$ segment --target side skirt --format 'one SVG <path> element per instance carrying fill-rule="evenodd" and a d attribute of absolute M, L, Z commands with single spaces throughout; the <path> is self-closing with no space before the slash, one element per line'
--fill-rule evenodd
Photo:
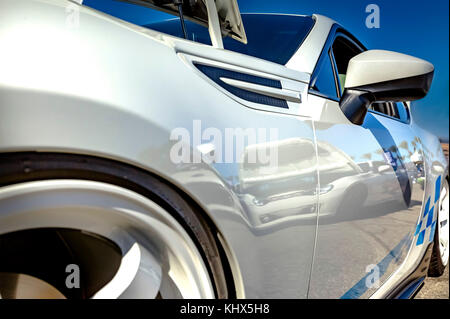
<path fill-rule="evenodd" d="M 423 257 L 417 268 L 401 283 L 387 296 L 387 299 L 410 299 L 414 297 L 419 291 L 423 287 L 425 278 L 426 278 L 430 261 L 433 247 L 433 243 L 430 243 L 427 248 L 426 252 Z"/>

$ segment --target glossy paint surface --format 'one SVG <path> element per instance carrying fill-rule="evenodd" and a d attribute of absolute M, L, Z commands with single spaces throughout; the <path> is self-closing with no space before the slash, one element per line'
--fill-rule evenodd
<path fill-rule="evenodd" d="M 436 138 L 411 123 L 407 124 L 370 114 L 362 127 L 350 124 L 335 102 L 307 94 L 310 77 L 332 24 L 331 20 L 317 15 L 314 27 L 297 53 L 288 68 L 274 63 L 184 40 L 133 25 L 64 0 L 29 1 L 15 0 L 0 2 L 0 126 L 0 152 L 47 151 L 93 155 L 137 166 L 168 181 L 197 203 L 211 217 L 227 247 L 237 286 L 244 287 L 237 296 L 252 298 L 294 298 L 383 297 L 408 275 L 423 255 L 426 245 L 416 245 L 415 229 L 424 211 L 423 199 L 433 196 L 438 175 L 444 178 L 448 169 Z M 288 102 L 288 110 L 246 101 L 228 92 L 205 76 L 194 66 L 194 62 L 278 81 L 284 90 L 297 92 L 302 102 Z M 179 128 L 187 132 L 192 157 L 198 159 L 205 146 L 216 151 L 227 149 L 226 129 L 265 130 L 256 140 L 247 138 L 241 140 L 242 150 L 234 154 L 231 163 L 223 160 L 174 163 L 169 156 L 176 141 L 170 137 Z M 277 148 L 277 170 L 266 170 L 264 165 L 249 165 L 239 162 L 252 152 L 266 151 Z M 360 282 L 367 276 L 366 267 L 371 264 L 380 265 L 382 286 L 378 290 L 361 288 Z M 79 15 L 78 25 L 66 24 L 66 8 L 76 9 Z"/>
<path fill-rule="evenodd" d="M 41 2 L 17 1 L 2 2 L 0 25 L 2 50 L 0 64 L 3 71 L 0 80 L 1 103 L 0 130 L 2 152 L 26 150 L 71 152 L 105 157 L 137 165 L 170 181 L 199 203 L 210 215 L 236 258 L 235 263 L 241 273 L 246 297 L 284 297 L 305 298 L 313 254 L 317 202 L 315 198 L 316 178 L 312 122 L 310 118 L 263 111 L 244 106 L 219 91 L 172 49 L 173 42 L 182 41 L 181 46 L 192 47 L 188 53 L 216 51 L 229 58 L 239 59 L 241 55 L 165 36 L 156 32 L 122 24 L 80 7 L 79 27 L 69 28 L 64 21 L 66 1 Z M 288 145 L 279 149 L 279 162 L 284 164 L 281 171 L 291 177 L 269 173 L 264 180 L 258 180 L 253 168 L 232 164 L 221 163 L 209 165 L 205 163 L 175 164 L 169 158 L 170 151 L 175 142 L 170 140 L 171 132 L 177 128 L 185 128 L 190 132 L 192 152 L 196 151 L 193 120 L 201 120 L 201 132 L 210 127 L 224 132 L 226 128 L 256 129 L 262 127 L 279 129 L 275 142 Z M 252 69 L 290 77 L 295 71 L 279 72 L 281 66 L 260 60 Z M 305 144 L 308 151 L 301 165 L 294 171 L 289 170 L 293 160 L 292 153 L 301 154 Z M 283 213 L 269 222 L 265 222 L 264 214 L 277 211 L 280 205 L 284 206 Z M 256 199 L 267 198 L 271 195 L 271 201 L 261 206 L 255 205 Z M 309 194 L 307 204 L 293 188 Z M 199 144 L 211 142 L 211 137 L 206 136 Z M 287 222 L 304 218 L 307 222 Z M 216 147 L 225 141 L 214 140 Z M 28 26 L 21 23 L 22 19 L 28 19 Z M 26 55 L 32 49 L 33 56 Z M 300 81 L 297 86 L 305 86 Z"/>
<path fill-rule="evenodd" d="M 327 190 L 320 195 L 319 208 L 319 223 L 310 294 L 311 298 L 352 298 L 367 297 L 374 293 L 378 287 L 365 284 L 373 273 L 371 269 L 375 264 L 381 285 L 405 259 L 411 245 L 417 221 L 421 210 L 424 193 L 421 147 L 415 140 L 409 125 L 396 120 L 369 113 L 363 126 L 349 125 L 345 117 L 331 121 L 326 120 L 315 123 L 318 148 L 320 189 Z M 320 103 L 326 103 L 328 108 L 339 108 L 338 103 L 317 97 L 310 97 Z"/>

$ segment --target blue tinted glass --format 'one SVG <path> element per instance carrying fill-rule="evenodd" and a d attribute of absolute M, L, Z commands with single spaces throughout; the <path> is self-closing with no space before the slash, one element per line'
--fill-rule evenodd
<path fill-rule="evenodd" d="M 278 15 L 262 14 L 241 14 L 247 37 L 248 43 L 244 44 L 229 37 L 224 38 L 224 48 L 230 50 L 252 56 L 280 64 L 286 64 L 296 51 L 306 37 L 315 22 L 311 17 L 301 16 Z M 179 37 L 183 37 L 179 19 L 171 19 L 145 25 L 145 27 Z M 211 44 L 209 34 L 207 28 L 192 22 L 186 20 L 186 26 L 189 39 L 198 42 L 206 44 Z"/>
<path fill-rule="evenodd" d="M 314 23 L 313 17 L 269 14 L 242 14 L 243 22 L 248 40 L 248 44 L 241 43 L 229 37 L 224 38 L 224 47 L 226 49 L 274 62 L 280 64 L 286 64 L 306 37 Z M 132 23 L 182 38 L 183 35 L 179 19 L 165 13 L 145 7 L 114 0 L 84 0 L 83 4 L 98 10 Z M 211 45 L 209 34 L 207 28 L 187 20 L 185 20 L 189 39 L 198 42 Z"/>
<path fill-rule="evenodd" d="M 337 98 L 337 94 L 333 69 L 330 58 L 327 54 L 326 59 L 323 59 L 322 63 L 318 72 L 315 80 L 311 87 L 312 89 L 321 93 L 326 96 L 330 97 Z"/>
<path fill-rule="evenodd" d="M 243 16 L 243 23 L 245 28 L 248 41 L 247 45 L 229 38 L 225 39 L 226 43 L 224 45 L 227 49 L 285 65 L 294 54 L 308 34 L 315 21 L 310 17 L 282 15 L 263 15 L 249 14 Z"/>

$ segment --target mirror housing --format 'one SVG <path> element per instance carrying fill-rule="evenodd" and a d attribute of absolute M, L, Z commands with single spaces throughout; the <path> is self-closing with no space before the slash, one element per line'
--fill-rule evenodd
<path fill-rule="evenodd" d="M 347 71 L 344 91 L 340 103 L 340 107 L 348 119 L 354 124 L 361 125 L 364 121 L 365 116 L 370 105 L 374 102 L 397 102 L 418 100 L 426 96 L 430 88 L 434 72 L 434 68 L 432 64 L 424 60 L 407 55 L 389 51 L 379 50 L 369 50 L 357 55 L 350 60 Z"/>

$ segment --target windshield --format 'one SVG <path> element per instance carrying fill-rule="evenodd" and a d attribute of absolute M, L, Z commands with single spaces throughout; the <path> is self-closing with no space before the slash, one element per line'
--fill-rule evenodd
<path fill-rule="evenodd" d="M 287 63 L 299 47 L 310 31 L 314 23 L 313 17 L 307 16 L 302 16 L 275 14 L 241 14 L 243 22 L 246 31 L 248 44 L 244 44 L 229 37 L 223 39 L 225 49 L 256 57 L 283 65 Z M 178 37 L 183 38 L 183 34 L 179 19 L 171 15 L 148 8 L 123 2 L 112 0 L 84 0 L 83 5 L 88 6 L 116 17 L 135 24 L 168 34 Z M 207 28 L 199 24 L 186 20 L 186 27 L 189 40 L 205 44 L 211 45 L 209 33 Z"/>

